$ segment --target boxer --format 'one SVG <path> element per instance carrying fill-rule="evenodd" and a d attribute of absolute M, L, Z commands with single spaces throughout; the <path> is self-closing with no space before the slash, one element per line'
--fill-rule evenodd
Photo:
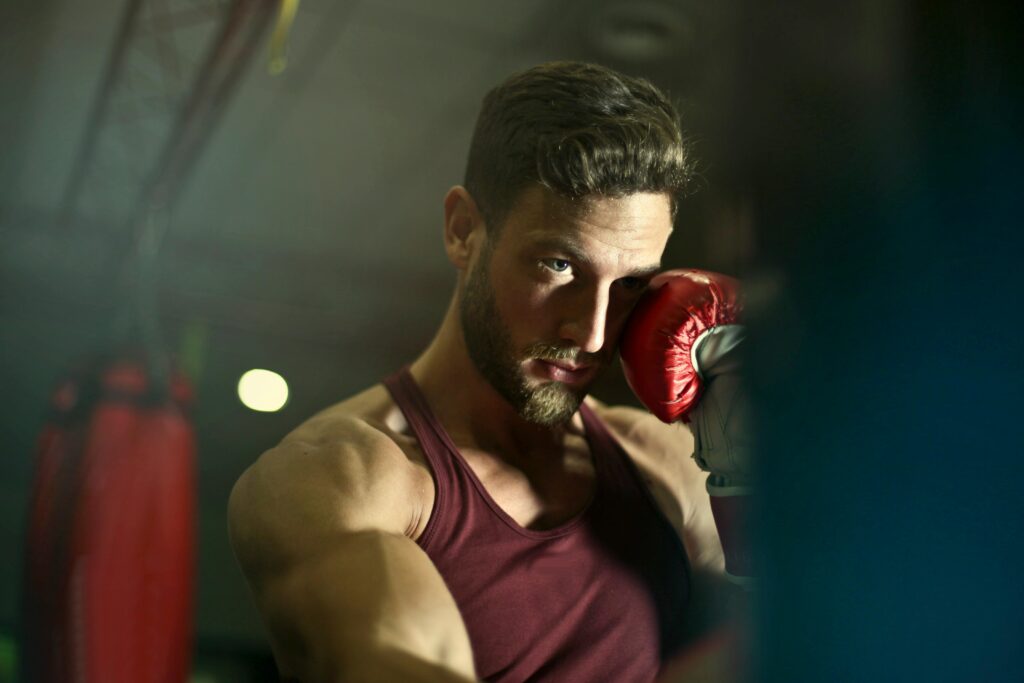
<path fill-rule="evenodd" d="M 650 83 L 594 65 L 559 61 L 509 77 L 486 96 L 474 132 L 464 181 L 444 197 L 444 250 L 457 275 L 453 296 L 434 338 L 416 359 L 376 385 L 314 415 L 255 461 L 238 480 L 229 500 L 229 530 L 234 550 L 268 630 L 271 646 L 283 678 L 304 681 L 651 681 L 694 632 L 697 607 L 724 568 L 724 556 L 692 432 L 639 409 L 603 405 L 587 395 L 595 379 L 609 365 L 634 307 L 669 286 L 660 281 L 649 295 L 690 169 L 675 110 Z M 698 409 L 718 380 L 711 380 L 706 391 L 696 390 L 682 414 L 701 425 Z M 666 373 L 665 367 L 633 360 L 629 374 Z M 648 323 L 629 323 L 640 348 Z M 695 375 L 705 378 L 702 356 Z"/>

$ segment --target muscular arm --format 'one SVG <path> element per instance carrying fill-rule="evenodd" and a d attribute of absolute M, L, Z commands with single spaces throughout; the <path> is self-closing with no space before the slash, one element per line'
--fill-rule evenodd
<path fill-rule="evenodd" d="M 418 482 L 405 455 L 387 436 L 358 420 L 342 418 L 315 430 L 301 430 L 261 457 L 237 482 L 229 500 L 229 528 L 232 545 L 270 634 L 271 643 L 281 674 L 307 683 L 390 680 L 427 681 L 463 681 L 475 678 L 467 632 L 453 599 L 430 560 L 408 536 L 414 524 Z"/>
<path fill-rule="evenodd" d="M 699 468 L 692 457 L 694 442 L 690 431 L 681 424 L 667 425 L 647 412 L 624 406 L 608 407 L 595 402 L 595 408 L 640 470 L 655 500 L 681 538 L 691 564 L 691 596 L 688 619 L 689 638 L 694 639 L 704 636 L 745 609 L 742 592 L 725 578 L 723 553 L 705 485 L 707 474 Z"/>
<path fill-rule="evenodd" d="M 667 425 L 645 411 L 623 406 L 605 406 L 596 402 L 595 408 L 641 471 L 660 508 L 675 528 L 685 546 L 692 566 L 697 569 L 720 573 L 724 568 L 724 560 L 705 484 L 707 474 L 700 469 L 693 459 L 693 437 L 685 426 L 678 424 Z"/>

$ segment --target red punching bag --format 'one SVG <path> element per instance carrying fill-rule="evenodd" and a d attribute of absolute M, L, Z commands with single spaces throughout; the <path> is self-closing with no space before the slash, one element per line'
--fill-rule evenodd
<path fill-rule="evenodd" d="M 23 599 L 25 679 L 42 683 L 72 681 L 76 683 L 179 683 L 187 679 L 190 663 L 195 562 L 195 438 L 187 414 L 192 389 L 180 374 L 160 382 L 141 360 L 124 356 L 98 363 L 60 383 L 52 399 L 53 417 L 40 436 L 28 528 Z"/>

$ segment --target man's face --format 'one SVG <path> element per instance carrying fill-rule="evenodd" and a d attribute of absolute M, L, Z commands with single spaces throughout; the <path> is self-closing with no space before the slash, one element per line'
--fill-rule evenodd
<path fill-rule="evenodd" d="M 559 198 L 538 186 L 524 191 L 503 224 L 497 239 L 489 235 L 468 274 L 460 301 L 461 324 L 470 357 L 482 375 L 528 421 L 549 426 L 567 421 L 575 413 L 589 388 L 612 359 L 623 324 L 651 276 L 659 269 L 661 256 L 672 228 L 668 195 L 640 193 L 619 198 L 595 197 L 573 201 Z"/>

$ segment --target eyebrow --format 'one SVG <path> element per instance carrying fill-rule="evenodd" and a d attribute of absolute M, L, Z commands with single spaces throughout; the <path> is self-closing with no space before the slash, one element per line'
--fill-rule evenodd
<path fill-rule="evenodd" d="M 645 278 L 653 276 L 661 270 L 663 265 L 659 262 L 635 270 L 632 274 L 627 276 L 628 277 Z"/>
<path fill-rule="evenodd" d="M 576 262 L 586 265 L 593 265 L 592 259 L 588 257 L 580 242 L 572 237 L 564 236 L 548 237 L 537 240 L 534 244 L 535 248 L 555 251 L 564 253 Z M 660 261 L 649 265 L 638 268 L 623 277 L 632 277 L 641 278 L 650 277 L 662 269 Z"/>
<path fill-rule="evenodd" d="M 533 247 L 537 249 L 561 252 L 571 256 L 575 261 L 588 264 L 592 262 L 590 258 L 586 255 L 581 243 L 577 240 L 568 236 L 551 236 L 542 238 L 533 243 Z"/>

